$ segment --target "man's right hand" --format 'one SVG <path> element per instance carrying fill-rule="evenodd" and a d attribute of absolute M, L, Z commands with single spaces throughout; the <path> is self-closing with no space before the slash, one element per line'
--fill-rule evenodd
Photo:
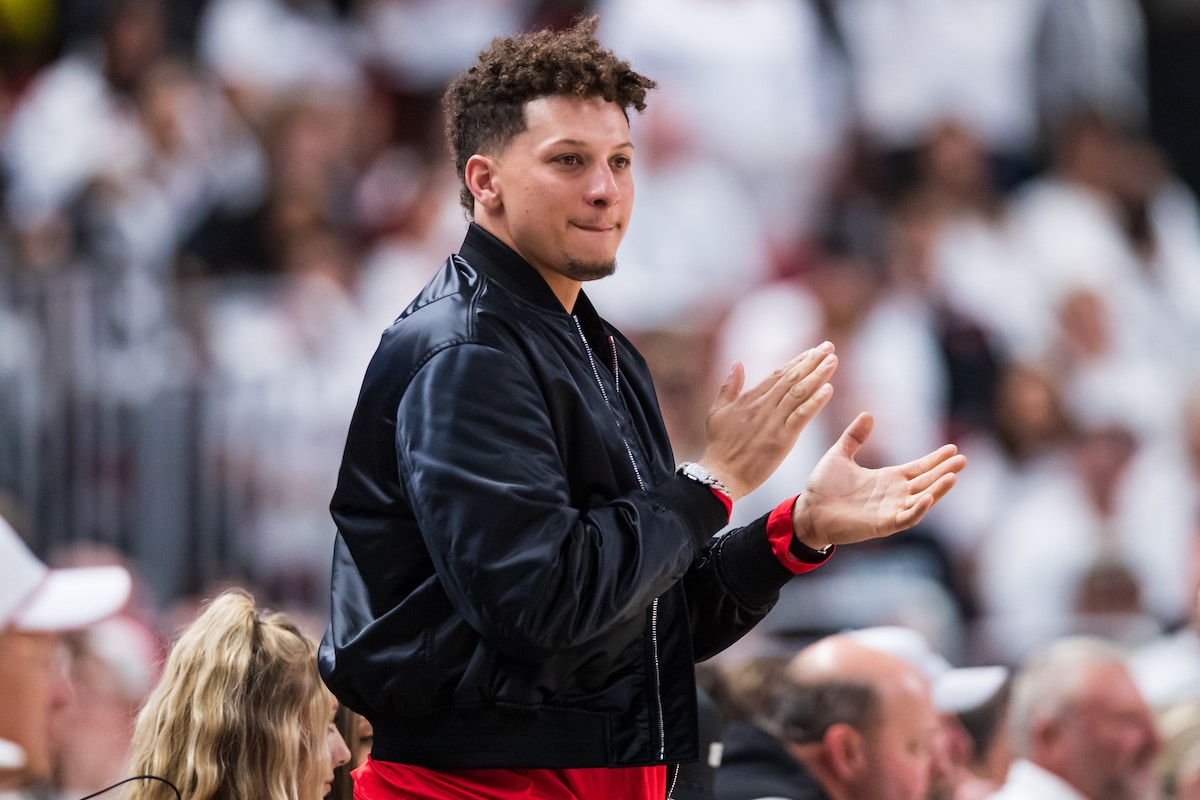
<path fill-rule="evenodd" d="M 723 482 L 735 501 L 757 488 L 775 471 L 794 446 L 801 431 L 829 401 L 833 391 L 829 380 L 838 364 L 832 343 L 826 342 L 802 353 L 774 371 L 759 384 L 743 392 L 746 372 L 740 363 L 734 364 L 709 411 L 706 424 L 707 443 L 699 462 Z"/>

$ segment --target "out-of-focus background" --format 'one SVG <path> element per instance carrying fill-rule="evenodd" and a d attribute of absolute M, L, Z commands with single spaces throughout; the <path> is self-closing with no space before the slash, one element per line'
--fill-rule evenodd
<path fill-rule="evenodd" d="M 1063 632 L 1096 632 L 1137 647 L 1163 642 L 1191 621 L 1197 593 L 1200 472 L 1200 3 L 1189 0 L 17 0 L 0 0 L 0 511 L 54 564 L 124 561 L 139 575 L 142 608 L 167 618 L 229 583 L 251 587 L 261 600 L 323 621 L 333 528 L 327 508 L 360 378 L 381 332 L 459 242 L 466 226 L 442 138 L 439 92 L 495 36 L 601 13 L 601 39 L 660 85 L 634 123 L 638 201 L 616 276 L 587 288 L 602 313 L 637 341 L 652 364 L 679 461 L 698 453 L 706 407 L 734 359 L 756 377 L 823 338 L 841 354 L 835 397 L 776 476 L 735 508 L 735 523 L 750 520 L 802 488 L 808 470 L 858 410 L 877 416 L 864 463 L 899 463 L 953 440 L 971 460 L 957 488 L 918 529 L 880 543 L 843 549 L 828 566 L 790 585 L 765 626 L 728 656 L 786 646 L 841 628 L 894 623 L 917 627 L 957 663 L 1013 663 L 1033 646 Z"/>

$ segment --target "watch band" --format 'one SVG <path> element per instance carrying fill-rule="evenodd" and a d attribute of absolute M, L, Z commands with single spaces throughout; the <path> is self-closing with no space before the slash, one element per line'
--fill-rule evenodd
<path fill-rule="evenodd" d="M 696 462 L 685 462 L 677 468 L 676 474 L 680 475 L 717 491 L 732 501 L 732 495 L 728 488 L 714 475 L 707 468 Z"/>
<path fill-rule="evenodd" d="M 830 554 L 834 546 L 833 544 L 828 544 L 817 550 L 806 545 L 793 535 L 789 548 L 789 552 L 799 560 L 811 562 L 816 561 L 820 561 Z"/>

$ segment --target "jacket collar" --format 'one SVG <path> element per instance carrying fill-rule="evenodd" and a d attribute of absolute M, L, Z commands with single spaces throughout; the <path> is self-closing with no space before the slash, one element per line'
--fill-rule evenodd
<path fill-rule="evenodd" d="M 498 238 L 474 222 L 471 222 L 459 254 L 464 259 L 474 268 L 483 273 L 526 301 L 549 311 L 566 312 L 561 303 L 541 275 L 524 259 Z"/>
<path fill-rule="evenodd" d="M 497 237 L 472 221 L 458 255 L 470 265 L 527 302 L 549 312 L 567 315 L 566 310 L 543 277 L 524 259 Z M 584 291 L 580 291 L 573 313 L 579 319 L 590 339 L 595 335 L 603 336 L 606 327 Z"/>

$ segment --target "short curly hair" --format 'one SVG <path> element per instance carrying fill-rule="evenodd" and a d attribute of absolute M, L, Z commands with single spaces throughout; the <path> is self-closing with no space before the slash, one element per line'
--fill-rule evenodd
<path fill-rule="evenodd" d="M 628 63 L 600 45 L 595 36 L 600 19 L 594 15 L 580 19 L 564 31 L 542 30 L 493 39 L 489 48 L 479 54 L 477 63 L 449 84 L 443 96 L 446 131 L 460 185 L 460 201 L 470 217 L 473 212 L 473 197 L 465 182 L 465 164 L 472 154 L 501 149 L 514 137 L 526 129 L 525 105 L 532 100 L 553 95 L 574 95 L 582 98 L 601 97 L 620 106 L 627 114 L 630 107 L 643 112 L 646 92 L 656 86 L 655 82 L 633 70 Z"/>

